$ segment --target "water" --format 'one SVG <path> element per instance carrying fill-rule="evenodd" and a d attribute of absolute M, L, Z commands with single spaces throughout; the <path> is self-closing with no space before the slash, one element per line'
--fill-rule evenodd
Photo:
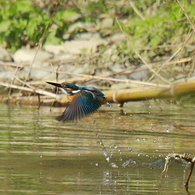
<path fill-rule="evenodd" d="M 174 152 L 181 153 L 188 153 L 195 156 L 194 138 L 195 132 L 195 110 L 193 105 L 182 107 L 163 103 L 159 106 L 150 102 L 142 103 L 127 103 L 122 111 L 115 105 L 102 107 L 99 112 L 78 122 L 70 123 L 65 123 L 57 122 L 54 118 L 62 112 L 64 108 L 57 108 L 43 107 L 39 108 L 1 105 L 0 111 L 0 154 L 1 158 L 0 169 L 0 193 L 5 195 L 10 194 L 18 195 L 27 194 L 57 194 L 77 194 L 81 195 L 92 194 L 183 194 L 195 193 L 195 178 L 193 173 L 189 185 L 189 190 L 185 189 L 183 185 L 186 179 L 189 168 L 189 164 L 183 161 L 172 159 L 167 173 L 161 179 L 161 173 L 164 167 L 164 159 L 168 154 Z"/>

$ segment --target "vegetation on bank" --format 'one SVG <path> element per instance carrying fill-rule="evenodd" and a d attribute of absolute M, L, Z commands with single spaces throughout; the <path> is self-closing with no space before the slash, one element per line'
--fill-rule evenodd
<path fill-rule="evenodd" d="M 126 33 L 127 33 L 137 49 L 144 51 L 156 47 L 158 50 L 153 51 L 153 55 L 163 55 L 171 50 L 175 46 L 186 40 L 187 36 L 192 29 L 192 27 L 187 20 L 183 11 L 176 1 L 153 0 L 149 1 L 145 0 L 128 1 L 108 0 L 71 1 L 63 0 L 49 0 L 44 3 L 34 0 L 9 0 L 5 1 L 1 0 L 0 13 L 0 45 L 5 44 L 12 52 L 25 45 L 35 46 L 40 41 L 44 44 L 58 44 L 64 42 L 68 37 L 63 35 L 70 32 L 67 31 L 71 25 L 77 22 L 92 22 L 95 28 L 91 31 L 99 31 L 102 37 L 106 37 L 119 31 L 120 31 L 116 18 L 120 23 Z M 194 23 L 195 7 L 195 3 L 192 1 L 182 1 L 182 6 L 190 19 Z M 109 18 L 113 19 L 113 26 L 109 29 L 102 30 L 98 25 L 105 18 Z M 131 55 L 129 49 L 129 44 L 125 41 L 120 45 L 118 46 L 118 50 L 123 51 L 125 55 Z M 70 39 L 76 33 L 87 31 L 87 29 L 76 28 L 67 39 Z"/>

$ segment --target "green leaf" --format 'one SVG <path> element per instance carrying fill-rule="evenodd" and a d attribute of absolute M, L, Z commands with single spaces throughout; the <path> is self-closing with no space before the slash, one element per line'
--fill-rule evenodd
<path fill-rule="evenodd" d="M 72 10 L 61 10 L 59 11 L 58 11 L 55 17 L 55 20 L 62 21 L 70 21 L 72 18 L 74 16 L 78 13 Z"/>
<path fill-rule="evenodd" d="M 33 36 L 37 26 L 37 21 L 35 20 L 30 20 L 26 29 L 26 32 L 28 37 L 32 37 Z"/>
<path fill-rule="evenodd" d="M 9 20 L 5 21 L 2 21 L 0 24 L 0 32 L 4 32 L 8 31 L 11 23 L 11 21 Z"/>
<path fill-rule="evenodd" d="M 25 13 L 31 13 L 29 12 L 33 11 L 33 6 L 32 1 L 28 0 L 20 0 L 16 1 L 13 5 L 12 3 L 14 9 L 18 12 Z"/>
<path fill-rule="evenodd" d="M 56 45 L 61 43 L 62 41 L 58 38 L 56 36 L 54 31 L 53 31 L 48 34 L 46 39 L 44 45 L 51 44 L 52 44 Z"/>

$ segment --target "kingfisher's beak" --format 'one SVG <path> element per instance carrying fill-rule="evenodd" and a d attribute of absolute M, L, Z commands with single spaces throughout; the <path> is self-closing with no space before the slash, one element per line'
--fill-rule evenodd
<path fill-rule="evenodd" d="M 47 83 L 54 86 L 61 88 L 62 88 L 62 84 L 50 82 L 45 82 Z"/>

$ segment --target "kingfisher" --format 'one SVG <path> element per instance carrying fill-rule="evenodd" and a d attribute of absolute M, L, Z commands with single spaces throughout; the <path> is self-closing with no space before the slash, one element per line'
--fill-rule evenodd
<path fill-rule="evenodd" d="M 65 110 L 60 116 L 56 117 L 56 120 L 64 122 L 74 121 L 75 120 L 80 119 L 96 111 L 102 104 L 106 103 L 106 99 L 104 94 L 98 89 L 94 87 L 76 86 L 75 84 L 69 83 L 64 82 L 60 84 L 61 83 L 46 82 L 49 84 L 55 86 L 59 88 L 67 94 L 68 102 Z"/>

